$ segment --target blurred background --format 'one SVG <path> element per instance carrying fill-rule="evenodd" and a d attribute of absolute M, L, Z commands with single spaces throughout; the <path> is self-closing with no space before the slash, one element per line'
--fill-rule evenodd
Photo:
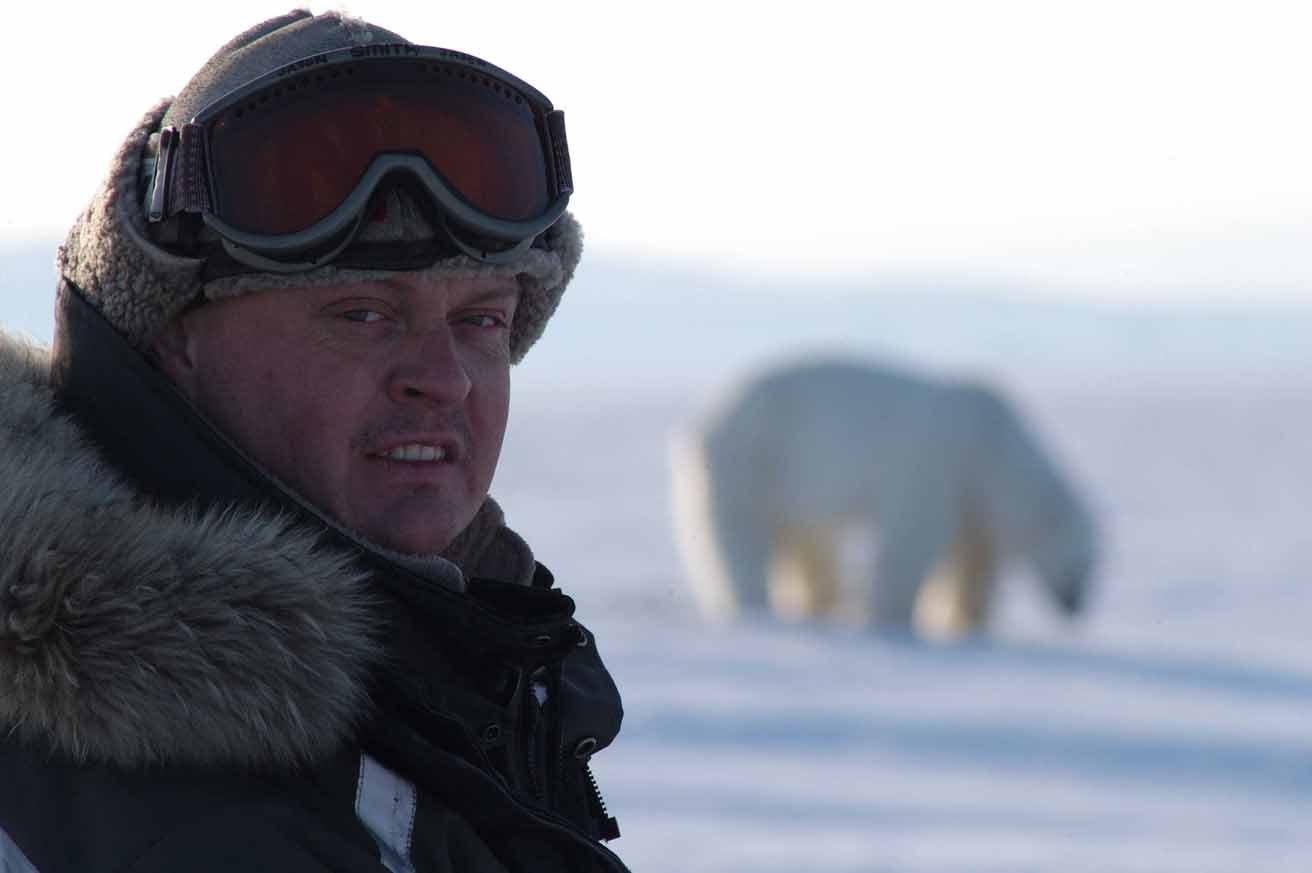
<path fill-rule="evenodd" d="M 1312 10 L 1299 3 L 1037 2 L 810 3 L 781 10 L 748 3 L 560 3 L 356 3 L 345 8 L 412 39 L 475 53 L 531 81 L 566 111 L 588 253 L 549 331 L 516 373 L 511 427 L 493 493 L 594 627 L 626 699 L 626 731 L 594 768 L 624 835 L 613 847 L 638 871 L 1129 871 L 1306 871 L 1312 862 L 1312 647 L 1307 640 L 1312 611 L 1312 254 L 1312 116 L 1306 112 Z M 987 634 L 942 645 L 869 632 L 854 624 L 756 617 L 710 625 L 698 613 L 673 539 L 668 437 L 728 386 L 767 365 L 815 352 L 893 364 L 934 377 L 980 379 L 1005 394 L 1094 511 L 1103 534 L 1102 560 L 1087 614 L 1067 623 L 1048 604 L 1025 563 L 1008 564 Z M 49 340 L 55 248 L 134 121 L 230 37 L 285 6 L 232 0 L 205 6 L 123 2 L 78 8 L 26 2 L 5 13 L 11 38 L 0 60 L 9 120 L 0 147 L 0 324 Z"/>

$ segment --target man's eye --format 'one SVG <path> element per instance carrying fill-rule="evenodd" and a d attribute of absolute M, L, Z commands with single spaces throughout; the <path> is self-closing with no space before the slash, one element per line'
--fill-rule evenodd
<path fill-rule="evenodd" d="M 371 310 L 357 309 L 342 313 L 342 317 L 350 321 L 361 323 L 374 323 L 382 320 L 386 317 L 378 312 Z"/>
<path fill-rule="evenodd" d="M 490 314 L 473 314 L 463 318 L 462 321 L 467 324 L 482 328 L 494 328 L 504 326 L 506 322 L 501 317 Z"/>

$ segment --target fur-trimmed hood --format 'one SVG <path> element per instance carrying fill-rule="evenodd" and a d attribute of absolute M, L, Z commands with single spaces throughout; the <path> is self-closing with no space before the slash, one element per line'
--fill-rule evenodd
<path fill-rule="evenodd" d="M 370 588 L 349 555 L 324 549 L 315 533 L 291 517 L 251 511 L 166 509 L 144 497 L 107 466 L 73 421 L 55 411 L 45 349 L 0 334 L 0 524 L 0 729 L 76 759 L 135 766 L 158 762 L 246 765 L 303 762 L 328 754 L 344 739 L 365 708 L 367 672 L 378 656 Z"/>

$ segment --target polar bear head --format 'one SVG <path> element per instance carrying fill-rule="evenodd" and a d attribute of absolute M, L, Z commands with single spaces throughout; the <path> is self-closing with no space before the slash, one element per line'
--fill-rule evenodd
<path fill-rule="evenodd" d="M 1082 611 L 1087 601 L 1097 563 L 1098 533 L 1091 515 L 1080 499 L 1067 487 L 1058 487 L 1044 500 L 1040 516 L 1040 527 L 1032 541 L 1030 557 L 1037 573 L 1064 613 L 1072 616 Z"/>

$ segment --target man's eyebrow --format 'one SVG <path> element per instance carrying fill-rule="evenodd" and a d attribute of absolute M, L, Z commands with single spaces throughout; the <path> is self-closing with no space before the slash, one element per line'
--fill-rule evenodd
<path fill-rule="evenodd" d="M 522 294 L 523 288 L 517 278 L 507 277 L 503 281 L 493 286 L 481 289 L 460 300 L 460 305 L 483 304 L 492 301 L 499 301 L 511 298 L 519 298 Z M 389 276 L 378 280 L 386 287 L 406 298 L 423 290 L 399 278 Z"/>
<path fill-rule="evenodd" d="M 518 282 L 513 280 L 508 283 L 479 291 L 461 301 L 462 305 L 482 304 L 494 301 L 500 301 L 512 298 L 518 298 L 522 292 L 522 288 Z"/>

